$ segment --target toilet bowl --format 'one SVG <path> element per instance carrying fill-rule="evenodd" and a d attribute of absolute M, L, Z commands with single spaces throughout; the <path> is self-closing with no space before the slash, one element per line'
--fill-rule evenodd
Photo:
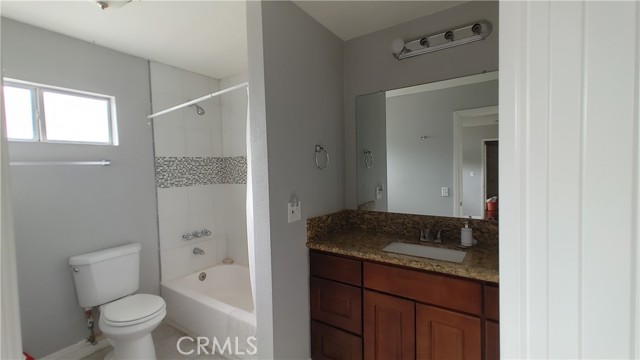
<path fill-rule="evenodd" d="M 69 262 L 72 272 L 79 304 L 86 312 L 99 305 L 101 312 L 98 325 L 115 350 L 107 355 L 106 359 L 127 360 L 134 359 L 155 360 L 156 356 L 151 333 L 159 324 L 166 315 L 166 304 L 160 296 L 145 294 L 135 294 L 139 288 L 139 273 L 141 245 L 137 242 L 124 245 L 70 257 Z"/>
<path fill-rule="evenodd" d="M 151 333 L 160 323 L 166 315 L 166 306 L 164 301 L 160 296 L 145 294 L 136 294 L 119 299 L 100 307 L 101 312 L 99 322 L 99 326 L 114 349 L 104 358 L 113 360 L 146 359 L 156 359 L 155 350 Z"/>

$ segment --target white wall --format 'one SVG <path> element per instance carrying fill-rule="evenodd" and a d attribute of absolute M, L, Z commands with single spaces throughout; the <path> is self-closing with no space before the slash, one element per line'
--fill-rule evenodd
<path fill-rule="evenodd" d="M 365 94 L 460 77 L 498 69 L 498 2 L 473 1 L 427 16 L 344 42 L 344 70 L 345 137 L 346 207 L 355 209 L 357 205 L 357 172 L 356 135 L 355 96 Z M 493 33 L 485 40 L 400 61 L 396 60 L 391 54 L 390 43 L 395 38 L 412 39 L 427 34 L 474 21 L 481 19 L 489 20 L 493 25 Z"/>
<path fill-rule="evenodd" d="M 507 358 L 640 358 L 640 293 L 639 145 L 640 4 L 636 2 L 501 2 L 500 61 L 500 252 L 501 356 Z"/>
<path fill-rule="evenodd" d="M 475 217 L 479 216 L 483 216 L 485 203 L 483 198 L 484 188 L 484 180 L 483 157 L 484 145 L 482 140 L 487 139 L 498 139 L 498 125 L 486 125 L 484 126 L 471 126 L 462 128 L 462 193 L 463 211 L 462 215 L 465 217 L 471 216 Z"/>
<path fill-rule="evenodd" d="M 387 155 L 389 212 L 444 216 L 453 216 L 454 195 L 453 154 L 453 132 L 454 124 L 453 117 L 455 111 L 478 108 L 497 105 L 498 98 L 498 81 L 494 80 L 486 82 L 392 97 L 387 98 Z M 449 197 L 441 197 L 441 187 L 449 187 Z M 420 136 L 429 136 L 424 141 Z"/>
<path fill-rule="evenodd" d="M 251 84 L 260 87 L 260 64 L 263 60 L 267 138 L 268 156 L 271 271 L 273 286 L 273 357 L 280 359 L 301 359 L 310 357 L 309 293 L 308 252 L 306 247 L 305 218 L 338 211 L 344 208 L 343 89 L 343 42 L 291 2 L 262 2 L 261 7 L 263 54 L 254 54 L 250 43 L 250 69 Z M 325 171 L 317 170 L 314 160 L 315 144 L 323 145 L 331 155 L 331 163 Z M 287 205 L 294 193 L 302 203 L 302 221 L 287 223 Z M 258 304 L 258 327 L 269 325 L 261 323 L 260 304 Z M 257 197 L 264 196 L 264 190 L 255 189 Z M 261 35 L 250 28 L 249 37 Z M 256 176 L 265 176 L 267 172 L 260 172 L 254 168 Z M 262 249 L 256 249 L 256 258 L 260 257 Z"/>
<path fill-rule="evenodd" d="M 23 344 L 25 351 L 40 357 L 82 340 L 88 335 L 82 310 L 78 305 L 72 277 L 68 267 L 68 257 L 134 241 L 142 243 L 140 282 L 140 292 L 157 293 L 159 285 L 156 203 L 154 181 L 152 131 L 145 119 L 150 110 L 148 66 L 145 60 L 2 18 L 2 52 L 3 76 L 57 86 L 116 96 L 120 146 L 102 146 L 22 143 L 11 143 L 10 150 L 12 160 L 88 160 L 111 159 L 113 164 L 108 167 L 23 166 L 11 167 Z"/>

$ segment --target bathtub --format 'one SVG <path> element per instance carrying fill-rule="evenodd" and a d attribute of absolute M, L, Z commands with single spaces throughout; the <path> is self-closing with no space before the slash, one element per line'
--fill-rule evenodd
<path fill-rule="evenodd" d="M 251 292 L 249 268 L 234 264 L 221 264 L 169 281 L 161 283 L 161 296 L 165 299 L 167 312 L 166 321 L 193 337 L 205 337 L 209 339 L 210 345 L 214 343 L 214 338 L 221 345 L 217 348 L 209 346 L 208 349 L 227 358 L 234 359 L 238 358 L 243 359 L 255 358 L 252 353 L 255 348 L 255 337 L 256 319 Z M 230 346 L 224 348 L 224 344 L 229 338 Z M 207 277 L 203 280 L 199 280 L 203 273 Z"/>

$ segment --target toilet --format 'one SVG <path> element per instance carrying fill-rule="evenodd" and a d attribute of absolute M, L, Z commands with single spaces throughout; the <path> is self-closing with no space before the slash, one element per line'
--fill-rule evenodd
<path fill-rule="evenodd" d="M 164 300 L 159 296 L 147 294 L 133 294 L 139 289 L 139 260 L 141 246 L 137 242 L 125 245 L 71 257 L 68 264 L 71 266 L 78 299 L 80 306 L 87 309 L 99 306 L 100 310 L 99 327 L 114 348 L 105 358 L 117 360 L 132 359 L 156 359 L 155 350 L 151 333 L 160 323 L 166 315 L 166 306 Z"/>

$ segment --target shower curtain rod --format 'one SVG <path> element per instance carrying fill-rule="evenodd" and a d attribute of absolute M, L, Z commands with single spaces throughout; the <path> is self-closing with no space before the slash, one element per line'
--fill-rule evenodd
<path fill-rule="evenodd" d="M 163 115 L 176 110 L 186 107 L 204 100 L 207 100 L 215 97 L 235 90 L 241 88 L 248 86 L 248 82 L 244 82 L 236 85 L 201 97 L 187 102 L 158 112 L 147 116 L 147 119 L 151 119 L 158 116 Z"/>

